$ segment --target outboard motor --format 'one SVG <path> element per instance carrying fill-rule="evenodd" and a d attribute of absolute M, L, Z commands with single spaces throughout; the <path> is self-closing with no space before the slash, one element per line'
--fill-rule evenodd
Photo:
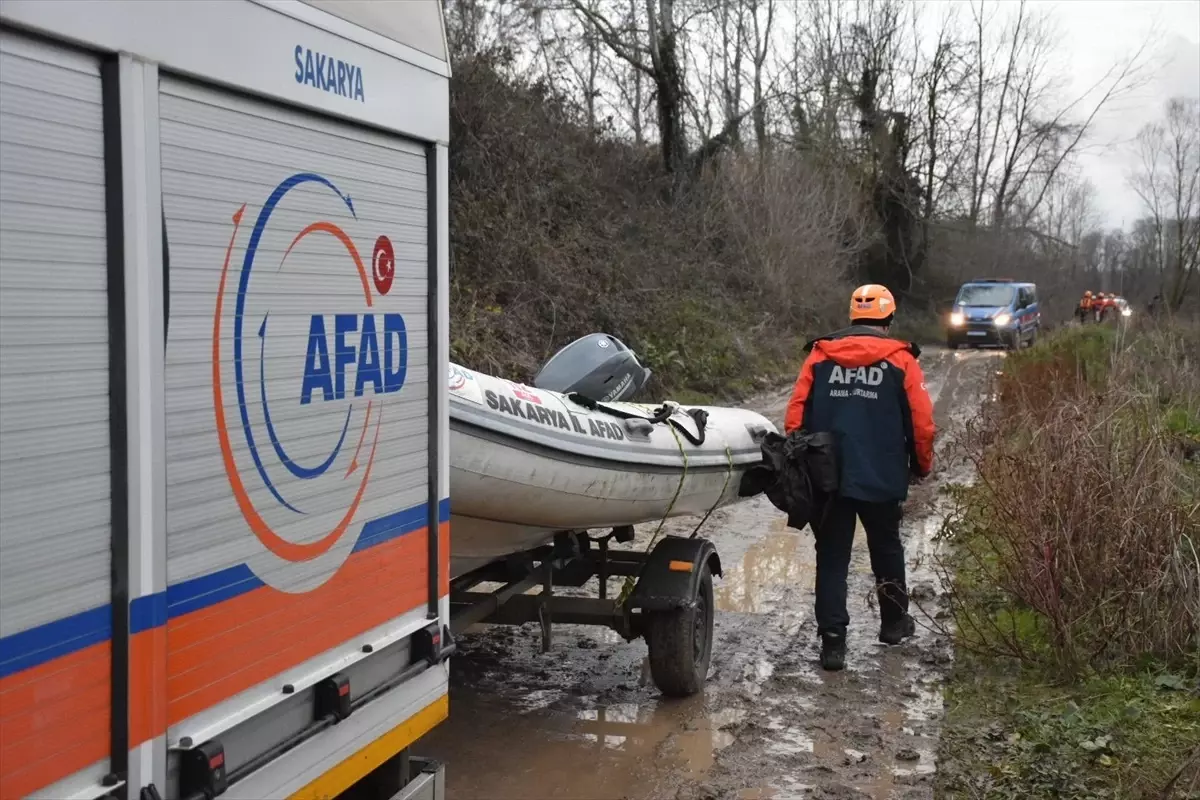
<path fill-rule="evenodd" d="M 541 389 L 563 393 L 577 393 L 594 401 L 609 402 L 628 400 L 646 384 L 652 373 L 640 364 L 634 352 L 619 340 L 609 334 L 595 333 L 578 339 L 559 350 L 542 368 L 533 381 L 534 386 Z"/>

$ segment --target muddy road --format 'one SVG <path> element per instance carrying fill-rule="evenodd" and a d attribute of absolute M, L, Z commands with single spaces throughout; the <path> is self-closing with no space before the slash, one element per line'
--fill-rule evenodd
<path fill-rule="evenodd" d="M 865 539 L 860 528 L 850 572 L 848 663 L 843 673 L 823 673 L 818 664 L 819 644 L 812 615 L 815 564 L 810 532 L 786 528 L 782 515 L 762 496 L 715 512 L 701 532 L 717 545 L 726 575 L 717 581 L 714 650 L 708 684 L 703 694 L 681 701 L 662 698 L 650 683 L 643 641 L 625 643 L 614 633 L 597 628 L 556 625 L 554 649 L 542 655 L 536 624 L 518 628 L 481 626 L 459 637 L 460 652 L 452 659 L 451 717 L 419 744 L 420 753 L 446 762 L 449 800 L 660 800 L 788 798 L 931 798 L 942 705 L 941 684 L 952 659 L 950 644 L 931 630 L 921 613 L 938 614 L 939 583 L 931 565 L 941 520 L 938 486 L 964 476 L 941 459 L 933 478 L 914 491 L 906 508 L 904 527 L 910 590 L 919 599 L 918 636 L 890 649 L 877 643 L 878 619 Z M 1000 353 L 958 352 L 930 348 L 921 358 L 940 431 L 939 450 L 944 455 L 947 434 L 977 407 L 988 376 L 1001 366 Z M 753 405 L 781 425 L 787 391 L 764 397 Z M 647 525 L 629 547 L 643 547 L 655 526 Z M 673 532 L 689 533 L 696 520 L 676 520 Z"/>

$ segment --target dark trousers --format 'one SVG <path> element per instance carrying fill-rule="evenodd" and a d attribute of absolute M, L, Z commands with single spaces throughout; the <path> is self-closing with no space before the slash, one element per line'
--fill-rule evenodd
<path fill-rule="evenodd" d="M 839 497 L 831 500 L 822 512 L 815 538 L 817 561 L 815 613 L 819 632 L 844 634 L 849 622 L 847 607 L 847 577 L 856 525 L 856 517 L 862 521 L 868 544 L 871 564 L 875 579 L 882 623 L 899 620 L 908 610 L 904 549 L 899 530 L 903 511 L 899 502 L 874 503 Z"/>

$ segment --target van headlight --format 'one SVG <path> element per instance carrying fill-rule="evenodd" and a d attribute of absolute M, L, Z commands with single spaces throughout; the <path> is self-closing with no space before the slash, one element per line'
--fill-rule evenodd
<path fill-rule="evenodd" d="M 1008 325 L 1012 319 L 1011 314 L 1002 312 L 994 317 L 994 324 L 998 327 L 1002 327 Z"/>
<path fill-rule="evenodd" d="M 1122 316 L 1127 317 L 1131 316 L 1132 312 L 1131 308 L 1125 307 L 1127 308 L 1123 308 L 1121 312 Z"/>
<path fill-rule="evenodd" d="M 963 326 L 965 319 L 963 312 L 951 312 L 949 320 L 951 326 L 956 327 Z"/>

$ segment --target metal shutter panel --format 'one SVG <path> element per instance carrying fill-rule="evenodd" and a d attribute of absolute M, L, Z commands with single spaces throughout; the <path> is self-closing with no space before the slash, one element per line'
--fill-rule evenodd
<path fill-rule="evenodd" d="M 404 523 L 427 499 L 427 187 L 425 149 L 396 136 L 164 76 L 160 96 L 162 180 L 170 266 L 170 307 L 166 375 L 168 566 L 168 694 L 172 725 L 237 696 L 239 708 L 279 692 L 269 679 L 427 601 L 426 537 L 420 535 L 420 554 L 372 567 L 372 531 Z M 300 401 L 313 315 L 326 319 L 329 349 L 334 347 L 336 313 L 359 316 L 401 314 L 407 333 L 407 374 L 400 392 L 380 396 L 370 387 L 353 397 L 358 362 L 346 365 L 344 399 Z M 354 508 L 347 532 L 317 558 L 290 561 L 264 546 L 238 505 L 217 428 L 227 430 L 229 454 L 248 501 L 282 542 L 304 545 L 321 541 Z M 243 395 L 237 394 L 232 337 L 242 274 L 248 274 L 242 337 Z M 386 234 L 394 251 L 394 279 L 384 293 L 374 281 L 373 247 Z M 335 226 L 359 252 L 366 273 L 359 275 L 346 243 L 327 230 L 294 239 L 315 223 Z M 284 451 L 298 471 L 314 470 L 335 452 L 329 470 L 309 479 L 290 472 L 279 453 Z M 354 507 L 354 488 L 367 466 L 367 452 L 375 452 L 362 502 Z M 219 353 L 220 400 L 214 395 L 214 345 Z M 271 441 L 264 412 L 267 405 L 279 441 Z M 344 339 L 360 344 L 358 329 Z M 358 576 L 342 588 L 348 570 Z M 278 204 L 263 212 L 274 193 Z"/>
<path fill-rule="evenodd" d="M 109 741 L 111 483 L 104 145 L 99 63 L 89 57 L 0 30 L 0 644 L 0 692 L 5 708 L 0 725 L 0 782 L 16 796 L 40 788 L 107 758 Z"/>

